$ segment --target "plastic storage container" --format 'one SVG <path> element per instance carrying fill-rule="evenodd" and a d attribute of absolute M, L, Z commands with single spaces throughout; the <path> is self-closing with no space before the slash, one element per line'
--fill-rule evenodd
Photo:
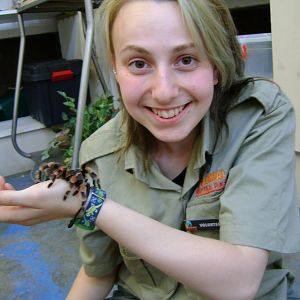
<path fill-rule="evenodd" d="M 24 65 L 22 76 L 24 97 L 26 101 L 29 114 L 34 118 L 47 126 L 58 124 L 63 122 L 62 116 L 62 112 L 68 113 L 67 107 L 63 104 L 64 98 L 57 92 L 60 91 L 64 92 L 70 97 L 75 98 L 77 104 L 79 94 L 80 80 L 82 65 L 82 60 L 69 60 L 61 59 L 44 62 Z"/>
<path fill-rule="evenodd" d="M 257 76 L 271 78 L 273 77 L 272 51 L 272 38 L 271 33 L 262 33 L 264 34 L 242 35 L 238 36 L 238 39 L 241 45 L 243 51 L 243 55 L 245 59 L 245 76 Z"/>

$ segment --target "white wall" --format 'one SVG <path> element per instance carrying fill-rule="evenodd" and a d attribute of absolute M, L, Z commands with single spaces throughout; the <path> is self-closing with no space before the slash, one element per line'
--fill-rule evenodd
<path fill-rule="evenodd" d="M 272 37 L 273 57 L 273 67 L 274 79 L 283 89 L 292 101 L 295 108 L 297 121 L 296 144 L 297 166 L 297 175 L 298 193 L 299 205 L 300 203 L 300 30 L 299 32 L 300 24 L 300 0 L 270 0 L 271 12 Z"/>
<path fill-rule="evenodd" d="M 13 146 L 11 136 L 11 126 L 12 120 L 0 122 L 0 175 L 7 176 L 27 171 L 31 169 L 35 166 L 35 162 L 31 159 L 25 158 L 16 151 Z M 18 129 L 17 142 L 22 151 L 27 152 L 25 153 L 39 152 L 47 148 L 50 141 L 54 138 L 55 134 L 50 128 L 47 128 L 42 124 L 30 117 L 18 118 Z M 35 158 L 39 160 L 40 156 Z"/>
<path fill-rule="evenodd" d="M 68 59 L 82 59 L 83 57 L 85 42 L 82 24 L 82 17 L 81 13 L 76 14 L 76 15 L 63 18 L 58 21 L 58 30 L 60 38 L 61 47 L 62 53 L 63 58 Z M 91 59 L 89 81 L 89 89 L 92 101 L 103 94 L 103 90 L 99 81 L 93 64 Z"/>

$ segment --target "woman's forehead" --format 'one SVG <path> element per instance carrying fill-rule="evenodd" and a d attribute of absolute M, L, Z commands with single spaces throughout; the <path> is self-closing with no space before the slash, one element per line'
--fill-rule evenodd
<path fill-rule="evenodd" d="M 115 54 L 122 48 L 127 45 L 135 45 L 137 43 L 142 46 L 149 47 L 155 47 L 160 42 L 162 46 L 168 44 L 167 46 L 175 48 L 179 45 L 197 45 L 198 49 L 203 57 L 205 52 L 201 38 L 199 34 L 196 43 L 193 39 L 187 27 L 177 1 L 164 0 L 160 1 L 148 0 L 129 0 L 123 5 L 118 14 L 113 25 L 111 35 L 111 39 Z"/>
<path fill-rule="evenodd" d="M 126 2 L 119 11 L 114 21 L 112 28 L 112 32 L 113 38 L 117 37 L 122 39 L 123 38 L 142 36 L 147 38 L 146 34 L 150 34 L 154 32 L 157 34 L 161 33 L 167 28 L 173 27 L 175 31 L 181 31 L 188 35 L 189 34 L 187 30 L 180 10 L 176 1 L 168 1 L 138 0 L 125 1 Z"/>

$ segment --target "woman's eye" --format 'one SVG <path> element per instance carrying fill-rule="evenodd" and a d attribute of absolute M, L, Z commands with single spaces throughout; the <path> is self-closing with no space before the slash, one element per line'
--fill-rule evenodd
<path fill-rule="evenodd" d="M 193 57 L 183 57 L 181 60 L 182 64 L 185 65 L 190 65 L 191 64 L 193 59 L 191 58 Z"/>
<path fill-rule="evenodd" d="M 191 56 L 184 56 L 180 58 L 179 58 L 176 64 L 177 67 L 188 68 L 193 68 L 197 66 L 197 64 L 198 60 Z"/>
<path fill-rule="evenodd" d="M 129 66 L 137 69 L 142 69 L 146 67 L 148 65 L 142 60 L 137 60 L 130 62 Z"/>
<path fill-rule="evenodd" d="M 147 73 L 150 69 L 150 65 L 145 61 L 141 59 L 137 59 L 135 60 L 131 60 L 128 65 L 128 67 L 129 71 L 133 74 L 140 75 Z"/>

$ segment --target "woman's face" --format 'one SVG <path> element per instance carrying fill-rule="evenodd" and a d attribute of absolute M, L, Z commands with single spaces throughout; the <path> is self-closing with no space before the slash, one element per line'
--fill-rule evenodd
<path fill-rule="evenodd" d="M 217 82 L 216 72 L 206 57 L 200 57 L 191 37 L 184 25 L 177 1 L 167 1 L 137 0 L 126 2 L 118 13 L 112 28 L 112 39 L 114 51 L 114 66 L 117 73 L 116 78 L 119 84 L 123 102 L 129 114 L 138 122 L 150 131 L 155 138 L 163 142 L 170 143 L 179 142 L 192 136 L 195 128 L 211 106 L 214 90 L 214 86 Z"/>

